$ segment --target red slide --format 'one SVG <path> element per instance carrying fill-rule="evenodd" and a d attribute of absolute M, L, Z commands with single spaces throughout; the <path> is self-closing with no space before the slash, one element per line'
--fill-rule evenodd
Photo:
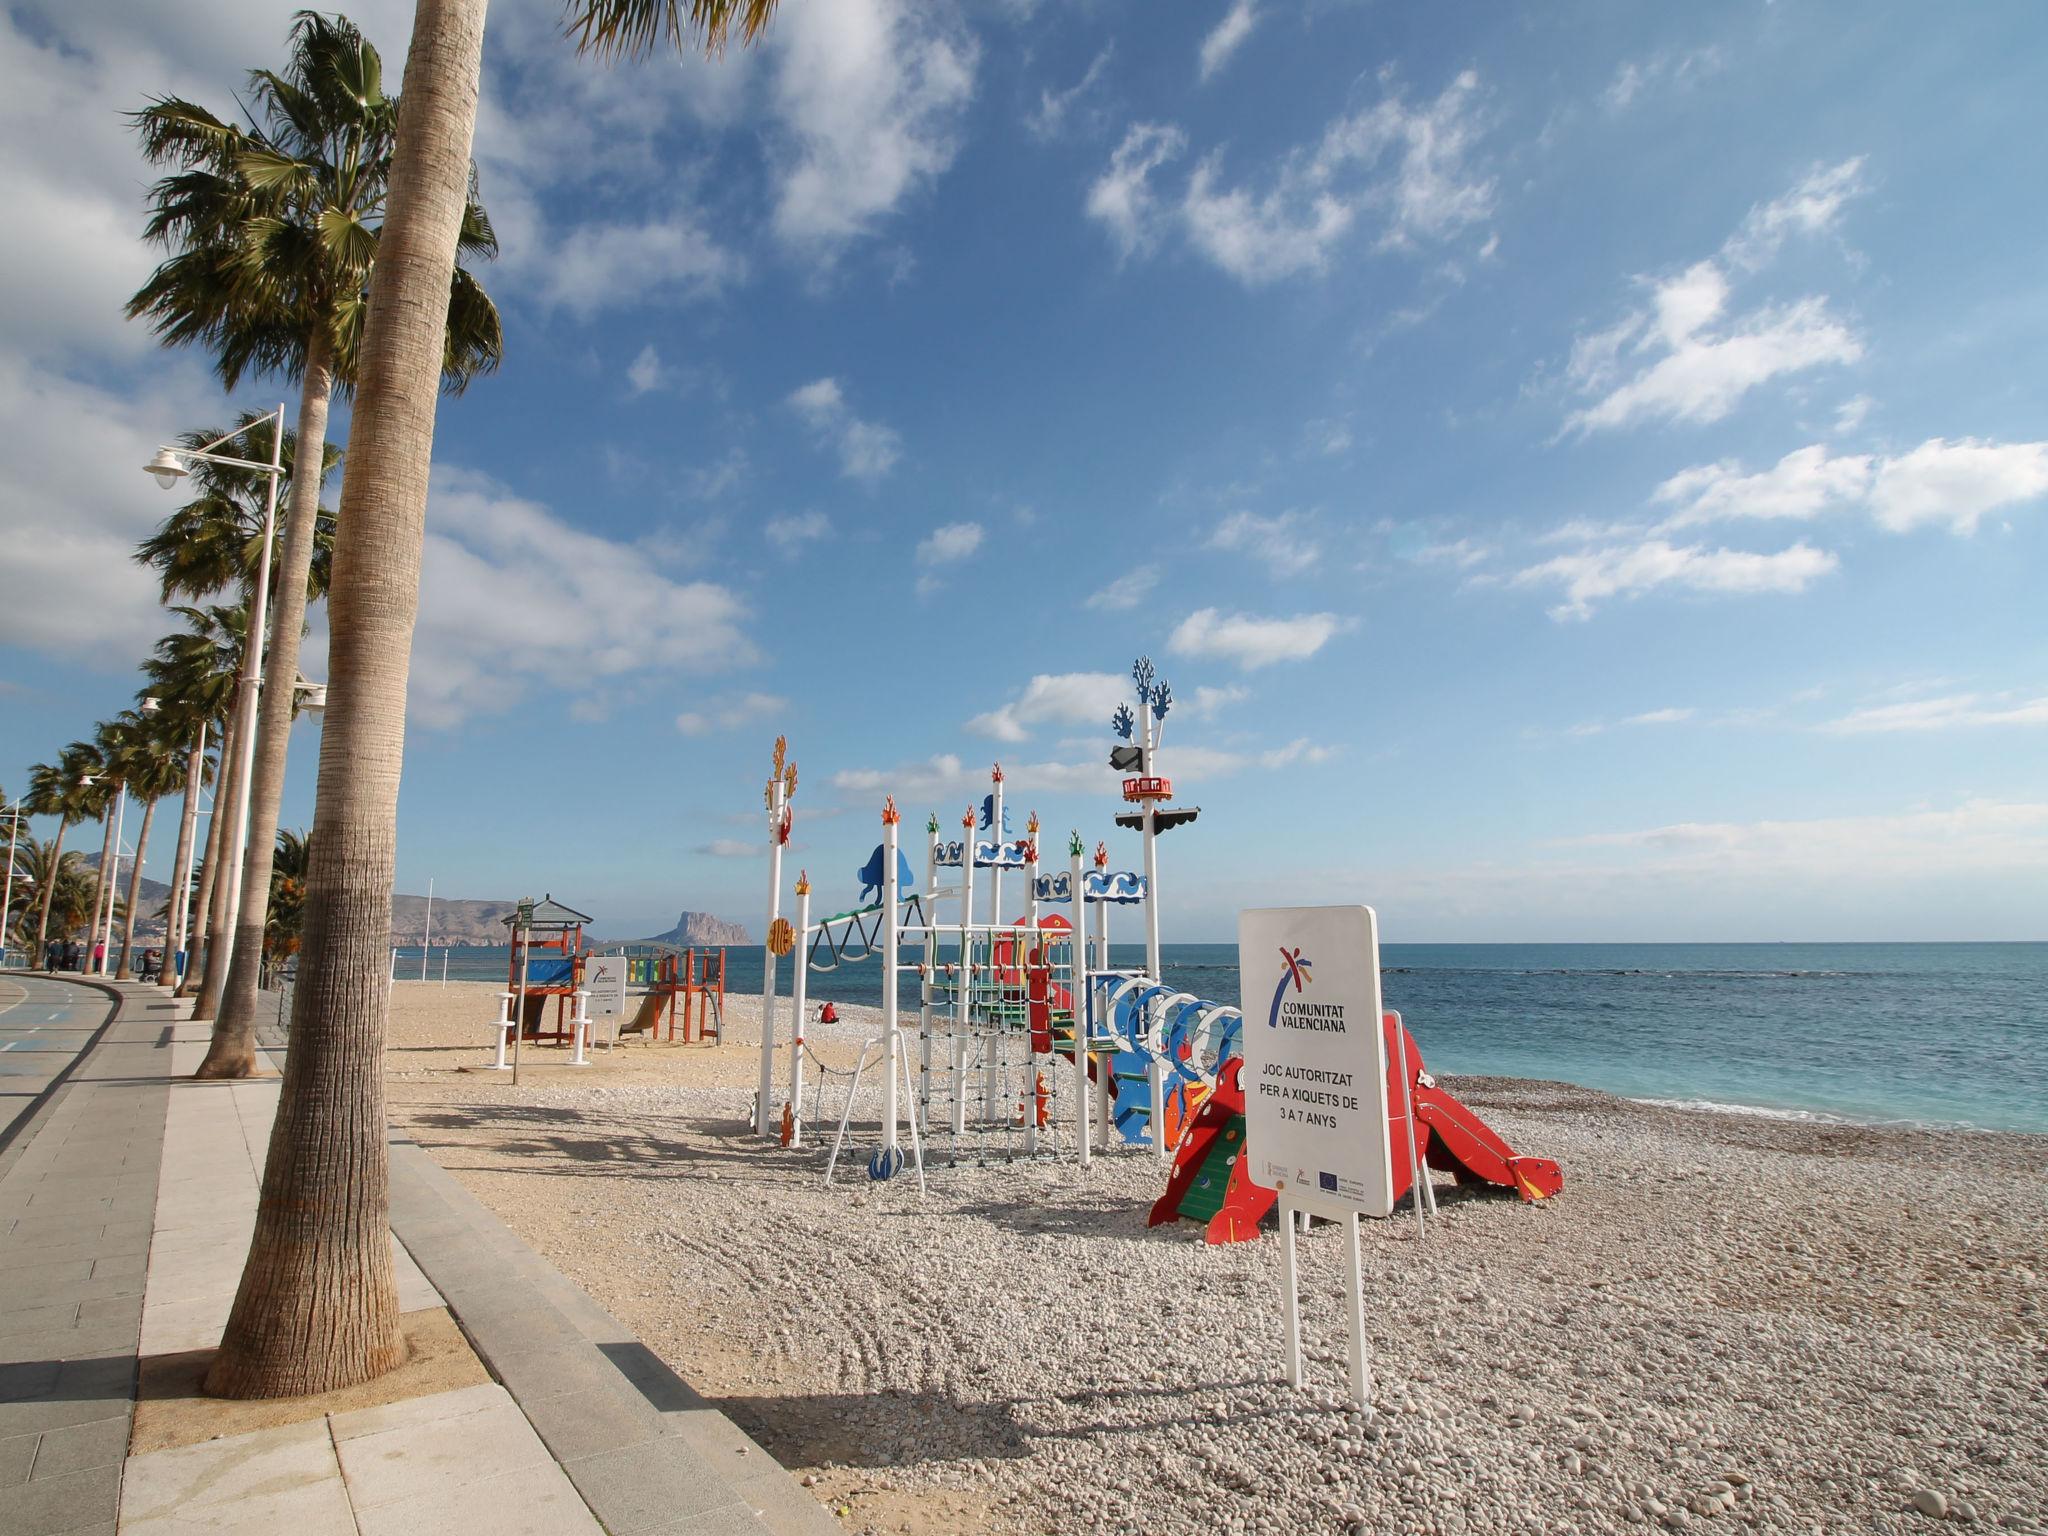
<path fill-rule="evenodd" d="M 1452 1173 L 1459 1185 L 1484 1183 L 1514 1189 L 1523 1201 L 1541 1200 L 1562 1191 L 1562 1171 L 1550 1160 L 1519 1155 L 1473 1111 L 1436 1084 L 1426 1071 L 1419 1047 L 1396 1013 L 1385 1013 L 1390 1143 L 1394 1152 L 1394 1198 L 1409 1194 L 1417 1155 L 1435 1170 Z M 1150 1226 L 1181 1218 L 1204 1221 L 1206 1242 L 1218 1244 L 1251 1239 L 1275 1203 L 1275 1192 L 1251 1181 L 1245 1152 L 1241 1060 L 1229 1061 L 1178 1147 L 1166 1190 L 1151 1210 Z M 1402 1155 L 1404 1104 L 1401 1088 L 1401 1044 L 1405 1040 L 1415 1119 L 1411 1153 Z"/>

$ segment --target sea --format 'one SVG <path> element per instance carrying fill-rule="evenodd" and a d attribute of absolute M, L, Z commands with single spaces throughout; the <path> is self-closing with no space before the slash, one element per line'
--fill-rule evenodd
<path fill-rule="evenodd" d="M 1452 944 L 1383 946 L 1385 1005 L 1401 1012 L 1433 1072 L 1562 1080 L 1656 1103 L 1820 1121 L 2048 1132 L 2048 943 Z M 1167 983 L 1221 1003 L 1240 1001 L 1235 944 L 1166 944 L 1161 955 Z M 879 957 L 810 976 L 812 999 L 879 1004 Z M 437 949 L 425 958 L 428 977 L 458 979 L 506 979 L 507 949 Z M 728 990 L 759 993 L 763 953 L 756 947 L 727 951 Z M 419 978 L 421 950 L 399 950 L 396 975 Z M 1112 964 L 1138 969 L 1143 946 L 1114 945 Z"/>

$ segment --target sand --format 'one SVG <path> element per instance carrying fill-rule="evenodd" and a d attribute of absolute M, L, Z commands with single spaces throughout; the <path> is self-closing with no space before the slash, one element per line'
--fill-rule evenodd
<path fill-rule="evenodd" d="M 1563 1084 L 1446 1078 L 1520 1150 L 1559 1160 L 1567 1188 L 1543 1206 L 1440 1186 L 1442 1211 L 1419 1242 L 1410 1217 L 1366 1224 L 1364 1261 L 1378 1413 L 1369 1419 L 1345 1406 L 1337 1229 L 1303 1239 L 1311 1391 L 1281 1381 L 1277 1239 L 1209 1249 L 1193 1225 L 1145 1228 L 1163 1173 L 1147 1155 L 933 1170 L 924 1198 L 909 1178 L 821 1185 L 822 1151 L 762 1144 L 747 1125 L 757 1067 L 756 1004 L 734 999 L 723 1047 L 629 1046 L 581 1072 L 533 1049 L 521 1082 L 457 1069 L 486 1062 L 494 986 L 400 983 L 392 1002 L 391 1116 L 509 1224 L 766 1444 L 857 1532 L 1577 1532 L 1677 1528 L 1911 1533 L 1945 1520 L 2028 1532 L 2048 1528 L 2048 1335 L 2040 1271 L 2048 1256 L 2048 1137 L 1833 1126 L 1649 1107 Z M 845 1008 L 847 1023 L 818 1049 L 843 1066 L 873 1015 Z"/>

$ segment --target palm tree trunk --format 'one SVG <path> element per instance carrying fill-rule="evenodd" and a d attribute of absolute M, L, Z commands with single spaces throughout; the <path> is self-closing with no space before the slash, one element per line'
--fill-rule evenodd
<path fill-rule="evenodd" d="M 308 340 L 297 425 L 297 453 L 278 563 L 272 623 L 250 785 L 250 830 L 242 874 L 243 898 L 225 984 L 207 1056 L 194 1074 L 199 1078 L 246 1078 L 255 1068 L 254 1035 L 277 825 L 293 716 L 294 690 L 322 485 L 320 475 L 333 380 L 331 360 L 324 329 L 316 325 Z"/>
<path fill-rule="evenodd" d="M 88 975 L 94 972 L 92 951 L 97 943 L 100 930 L 100 917 L 104 907 L 108 882 L 118 880 L 118 868 L 109 869 L 109 858 L 114 852 L 114 801 L 110 797 L 102 816 L 105 829 L 102 852 L 95 880 L 95 895 L 85 948 L 85 961 Z"/>
<path fill-rule="evenodd" d="M 71 823 L 67 816 L 60 819 L 58 831 L 50 853 L 50 878 L 45 882 L 41 897 L 35 953 L 31 958 L 32 965 L 42 962 L 46 947 L 48 927 L 56 883 L 56 872 L 61 869 L 64 837 Z"/>
<path fill-rule="evenodd" d="M 244 732 L 254 728 L 254 720 L 243 718 L 241 709 L 232 712 L 224 746 L 232 747 L 232 753 L 224 751 L 217 774 L 214 814 L 221 827 L 218 847 L 220 868 L 214 886 L 206 930 L 207 936 L 205 960 L 192 1019 L 209 1021 L 216 1016 L 231 957 L 231 934 L 229 930 L 229 906 L 233 852 L 233 830 L 239 823 L 245 776 L 241 770 L 241 743 Z"/>
<path fill-rule="evenodd" d="M 142 870 L 157 801 L 150 799 L 145 804 L 142 825 L 137 837 L 135 855 L 130 877 L 125 914 L 122 929 L 120 956 L 115 981 L 132 980 L 131 963 L 135 924 L 141 895 Z"/>
<path fill-rule="evenodd" d="M 187 930 L 190 925 L 189 888 L 185 886 L 188 860 L 191 854 L 197 815 L 199 789 L 204 777 L 204 759 L 200 736 L 196 732 L 187 757 L 187 774 L 173 864 L 170 901 L 166 918 L 175 913 L 181 895 L 187 898 Z M 164 963 L 161 969 L 160 986 L 174 990 L 178 981 L 171 933 L 167 922 Z"/>
<path fill-rule="evenodd" d="M 225 820 L 225 793 L 233 759 L 235 731 L 231 715 L 221 728 L 215 769 L 214 798 L 198 888 L 188 920 L 186 971 L 174 996 L 183 997 L 195 992 L 200 982 L 203 952 L 207 946 L 212 900 L 219 883 L 220 854 Z"/>
<path fill-rule="evenodd" d="M 291 1035 L 250 1252 L 227 1329 L 205 1385 L 215 1395 L 241 1398 L 307 1394 L 338 1389 L 383 1374 L 403 1358 L 391 1257 L 383 1053 L 389 990 L 388 949 L 406 693 L 449 294 L 468 183 L 487 0 L 418 0 L 365 334 L 329 594 L 330 686 L 323 726 L 304 933 Z"/>

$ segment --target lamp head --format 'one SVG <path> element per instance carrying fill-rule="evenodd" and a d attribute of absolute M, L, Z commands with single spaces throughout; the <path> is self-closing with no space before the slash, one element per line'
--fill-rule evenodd
<path fill-rule="evenodd" d="M 160 700 L 153 696 L 146 696 L 140 702 L 140 712 L 144 714 L 152 714 L 158 712 L 161 707 Z"/>
<path fill-rule="evenodd" d="M 294 686 L 301 712 L 318 715 L 324 711 L 327 701 L 327 685 L 311 682 L 299 677 Z"/>
<path fill-rule="evenodd" d="M 148 464 L 144 466 L 146 472 L 153 476 L 160 487 L 168 490 L 174 487 L 178 480 L 190 473 L 189 467 L 181 457 L 168 447 L 162 447 Z"/>

